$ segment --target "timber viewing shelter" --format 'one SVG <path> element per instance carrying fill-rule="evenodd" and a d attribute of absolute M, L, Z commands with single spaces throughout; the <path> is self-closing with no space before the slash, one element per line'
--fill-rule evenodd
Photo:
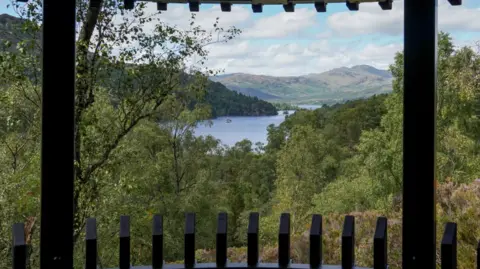
<path fill-rule="evenodd" d="M 403 134 L 403 181 L 402 268 L 407 269 L 436 269 L 436 214 L 435 210 L 436 122 L 438 11 L 438 0 L 404 0 L 404 111 Z M 75 146 L 74 133 L 75 88 L 76 0 L 43 0 L 42 111 L 40 263 L 40 269 L 73 269 L 74 163 Z M 262 263 L 259 259 L 259 214 L 254 212 L 249 215 L 247 259 L 246 263 L 229 263 L 227 253 L 227 213 L 220 213 L 217 220 L 216 263 L 195 263 L 195 213 L 185 213 L 184 264 L 165 264 L 163 257 L 163 219 L 161 215 L 154 215 L 152 226 L 152 260 L 150 265 L 130 267 L 130 217 L 120 216 L 120 228 L 119 269 L 169 268 L 174 269 L 194 268 L 203 269 L 215 269 L 219 268 L 242 269 L 252 268 L 265 269 L 289 268 L 294 269 L 351 269 L 355 268 L 355 220 L 353 216 L 345 216 L 341 242 L 341 265 L 324 265 L 322 261 L 322 215 L 313 215 L 310 236 L 309 264 L 292 264 L 290 253 L 290 216 L 287 212 L 280 216 L 278 240 L 278 263 Z M 344 4 L 354 13 L 366 2 L 378 2 L 379 8 L 388 12 L 392 7 L 392 0 L 192 0 L 150 0 L 157 3 L 158 10 L 167 10 L 169 4 L 188 4 L 191 12 L 200 12 L 201 3 L 220 4 L 222 12 L 230 12 L 233 4 L 250 4 L 254 13 L 263 12 L 263 5 L 283 5 L 285 12 L 294 12 L 297 4 L 313 4 L 317 12 L 326 12 L 329 5 Z M 441 246 L 441 269 L 457 269 L 457 223 L 447 223 L 444 230 Z M 387 240 L 387 219 L 379 216 L 374 235 L 374 269 L 388 269 Z M 23 269 L 27 267 L 27 247 L 25 242 L 24 223 L 13 224 L 13 269 Z M 85 259 L 86 269 L 97 269 L 97 245 L 96 220 L 91 218 L 87 220 L 85 244 L 86 252 Z M 135 0 L 124 0 L 125 9 L 134 9 Z M 98 8 L 102 0 L 91 0 L 91 6 Z M 462 0 L 448 0 L 451 5 L 462 5 Z M 59 114 L 66 120 L 59 120 Z M 16 0 L 21 3 L 28 0 Z M 480 268 L 479 260 L 476 268 Z"/>

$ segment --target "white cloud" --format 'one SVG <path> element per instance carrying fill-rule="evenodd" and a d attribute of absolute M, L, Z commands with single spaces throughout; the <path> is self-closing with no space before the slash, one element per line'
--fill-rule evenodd
<path fill-rule="evenodd" d="M 209 52 L 209 57 L 219 59 L 229 58 L 236 57 L 242 57 L 248 54 L 248 53 L 251 49 L 250 47 L 250 43 L 247 41 L 236 41 L 238 42 L 233 42 L 230 44 L 224 44 L 220 43 L 214 44 L 211 45 L 206 48 Z"/>
<path fill-rule="evenodd" d="M 209 67 L 214 68 L 224 69 L 226 73 L 233 73 L 238 72 L 282 76 L 289 76 L 323 72 L 335 68 L 345 66 L 351 66 L 361 64 L 368 64 L 379 68 L 386 69 L 393 60 L 395 53 L 403 48 L 403 44 L 398 44 L 378 45 L 372 44 L 362 47 L 335 46 L 327 41 L 322 39 L 322 41 L 311 43 L 306 45 L 293 42 L 285 45 L 276 44 L 270 45 L 262 45 L 240 42 L 231 44 L 219 45 L 220 46 L 228 47 L 230 51 L 243 51 L 234 55 L 221 57 L 210 57 L 208 64 Z"/>
<path fill-rule="evenodd" d="M 368 44 L 357 56 L 359 61 L 365 64 L 371 65 L 381 69 L 388 69 L 389 64 L 393 63 L 393 60 L 396 53 L 403 50 L 403 43 L 398 44 L 390 44 L 382 46 L 377 45 L 373 44 Z"/>
<path fill-rule="evenodd" d="M 388 11 L 384 11 L 379 7 L 378 3 L 369 3 L 361 4 L 359 12 L 338 12 L 328 17 L 327 22 L 328 26 L 334 31 L 336 35 L 348 36 L 355 35 L 376 33 L 385 34 L 401 34 L 403 30 L 403 2 L 395 1 L 393 3 L 393 9 Z"/>
<path fill-rule="evenodd" d="M 316 19 L 316 14 L 315 10 L 305 8 L 301 8 L 292 13 L 281 12 L 275 15 L 258 19 L 255 22 L 251 28 L 247 28 L 241 36 L 245 38 L 279 38 L 288 36 L 295 33 L 299 34 L 306 28 L 315 25 Z"/>
<path fill-rule="evenodd" d="M 324 28 L 318 27 L 317 14 L 313 8 L 298 8 L 295 13 L 281 12 L 273 15 L 257 18 L 253 16 L 249 6 L 234 5 L 230 13 L 222 13 L 219 6 L 201 9 L 196 15 L 196 23 L 206 29 L 211 29 L 215 19 L 219 17 L 221 26 L 225 28 L 232 26 L 240 28 L 243 32 L 239 38 L 227 44 L 213 44 L 208 47 L 209 54 L 207 66 L 213 69 L 223 69 L 228 73 L 240 72 L 258 74 L 289 76 L 323 72 L 337 67 L 367 64 L 386 70 L 393 61 L 395 53 L 402 50 L 403 44 L 397 37 L 401 36 L 403 31 L 403 1 L 395 0 L 392 11 L 382 11 L 377 3 L 362 4 L 359 12 L 338 12 L 330 15 Z M 439 0 L 439 22 L 441 30 L 452 31 L 480 31 L 480 13 L 480 9 L 450 6 L 446 0 Z M 169 10 L 159 15 L 160 20 L 188 30 L 190 14 L 187 5 L 169 5 Z M 379 35 L 375 40 L 371 40 L 365 45 L 364 38 L 355 36 L 374 33 Z M 315 33 L 303 31 L 310 27 L 322 30 Z M 342 46 L 332 42 L 331 37 L 336 37 L 335 41 L 341 41 Z M 388 42 L 387 35 L 395 36 L 394 41 Z M 468 40 L 454 43 L 460 45 L 468 44 Z M 155 5 L 149 5 L 150 12 L 155 12 Z M 315 36 L 316 40 L 308 39 Z"/>
<path fill-rule="evenodd" d="M 377 3 L 366 3 L 360 5 L 360 11 L 356 12 L 338 12 L 328 17 L 328 26 L 338 35 L 345 36 L 349 36 L 365 34 L 380 34 L 401 35 L 403 32 L 404 10 L 404 1 L 393 1 L 393 9 L 389 11 L 384 11 L 379 7 Z M 441 0 L 438 7 L 438 15 L 439 29 L 446 31 L 480 31 L 480 8 L 468 8 L 464 5 L 460 6 L 452 6 L 445 0 Z"/>
<path fill-rule="evenodd" d="M 480 19 L 479 21 L 480 13 L 480 8 L 472 9 L 468 9 L 463 6 L 459 7 L 454 7 L 447 4 L 439 5 L 439 25 L 441 30 L 450 31 L 462 30 L 463 31 L 476 31 L 480 32 Z"/>

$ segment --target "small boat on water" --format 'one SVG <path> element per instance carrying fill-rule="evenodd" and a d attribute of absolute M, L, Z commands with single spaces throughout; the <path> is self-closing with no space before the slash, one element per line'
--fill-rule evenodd
<path fill-rule="evenodd" d="M 227 123 L 231 123 L 233 121 L 231 119 L 227 119 L 226 121 Z"/>

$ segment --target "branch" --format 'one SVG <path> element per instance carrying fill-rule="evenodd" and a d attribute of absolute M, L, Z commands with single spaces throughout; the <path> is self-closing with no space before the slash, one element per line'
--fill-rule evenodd
<path fill-rule="evenodd" d="M 85 43 L 85 44 L 89 44 L 92 35 L 96 25 L 98 21 L 98 16 L 101 10 L 102 4 L 103 4 L 103 0 L 98 0 L 98 2 L 96 1 L 90 1 L 85 22 L 82 27 L 81 32 L 80 30 L 79 41 L 81 41 Z M 98 4 L 99 5 L 94 5 L 94 4 Z M 88 49 L 88 45 L 86 46 Z"/>
<path fill-rule="evenodd" d="M 85 173 L 85 179 L 88 179 L 95 171 L 101 167 L 107 162 L 110 157 L 111 153 L 116 149 L 123 138 L 142 120 L 150 117 L 154 115 L 166 96 L 164 93 L 158 100 L 152 109 L 151 112 L 143 114 L 132 120 L 130 124 L 119 133 L 113 141 L 113 142 L 106 146 L 105 151 L 102 156 L 99 160 L 88 167 Z M 128 119 L 124 120 L 128 122 Z"/>

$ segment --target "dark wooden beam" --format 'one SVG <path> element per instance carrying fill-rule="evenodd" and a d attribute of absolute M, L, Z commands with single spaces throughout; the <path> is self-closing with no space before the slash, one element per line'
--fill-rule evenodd
<path fill-rule="evenodd" d="M 435 180 L 436 110 L 437 50 L 437 0 L 404 0 L 405 13 L 404 24 L 404 40 L 405 44 L 404 53 L 404 95 L 403 162 L 403 256 L 403 268 L 414 269 L 435 269 L 436 255 Z"/>
<path fill-rule="evenodd" d="M 75 0 L 65 0 L 60 2 L 56 0 L 43 0 L 43 56 L 42 62 L 43 74 L 42 97 L 42 128 L 41 151 L 41 213 L 40 248 L 40 269 L 73 269 L 73 206 L 74 184 L 74 105 L 75 83 L 75 25 L 76 21 Z"/>

